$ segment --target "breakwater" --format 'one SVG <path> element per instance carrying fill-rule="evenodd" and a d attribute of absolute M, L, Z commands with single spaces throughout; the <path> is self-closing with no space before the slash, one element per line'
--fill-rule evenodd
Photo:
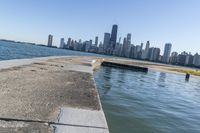
<path fill-rule="evenodd" d="M 106 119 L 103 112 L 93 76 L 92 61 L 96 58 L 88 57 L 47 57 L 49 58 L 44 58 L 17 60 L 13 60 L 0 62 L 0 87 L 1 85 L 0 92 L 0 131 L 9 132 L 20 132 L 24 133 L 29 132 L 55 132 L 59 133 L 68 132 L 75 133 L 79 132 L 86 133 L 109 133 Z"/>
<path fill-rule="evenodd" d="M 139 66 L 133 65 L 124 64 L 115 62 L 107 61 L 103 61 L 101 65 L 104 66 L 110 67 L 123 69 L 136 71 L 147 72 L 148 72 L 148 68 L 146 67 Z"/>

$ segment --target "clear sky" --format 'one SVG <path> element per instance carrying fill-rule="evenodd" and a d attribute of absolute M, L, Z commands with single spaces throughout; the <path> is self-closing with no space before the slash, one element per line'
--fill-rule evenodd
<path fill-rule="evenodd" d="M 128 33 L 132 33 L 132 43 L 136 45 L 150 40 L 151 46 L 160 47 L 163 52 L 165 42 L 171 42 L 173 46 L 172 50 L 180 52 L 183 51 L 191 51 L 193 54 L 200 51 L 200 0 L 0 0 L 0 38 L 47 44 L 47 34 L 54 34 L 54 45 L 59 45 L 60 38 L 63 37 L 66 39 L 70 37 L 77 39 L 87 40 L 92 39 L 94 40 L 95 36 L 99 36 L 101 41 L 103 38 L 104 32 L 110 32 L 113 24 L 119 24 L 119 32 L 118 37 L 124 37 Z"/>

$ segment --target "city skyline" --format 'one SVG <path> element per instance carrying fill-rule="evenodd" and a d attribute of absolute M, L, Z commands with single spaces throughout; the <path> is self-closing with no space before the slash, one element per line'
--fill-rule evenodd
<path fill-rule="evenodd" d="M 161 53 L 163 53 L 164 45 L 166 42 L 170 42 L 174 45 L 172 51 L 182 52 L 183 51 L 190 51 L 193 55 L 200 50 L 199 40 L 200 28 L 199 24 L 200 22 L 200 18 L 199 11 L 200 1 L 196 0 L 177 0 L 161 1 L 157 0 L 153 1 L 143 0 L 138 1 L 134 0 L 118 1 L 111 0 L 107 1 L 104 0 L 100 1 L 95 1 L 89 0 L 85 1 L 77 0 L 62 1 L 57 2 L 53 0 L 47 1 L 48 0 L 40 1 L 30 1 L 22 0 L 18 1 L 10 0 L 2 0 L 0 7 L 0 16 L 2 19 L 0 23 L 0 38 L 14 40 L 32 42 L 42 44 L 46 44 L 46 36 L 51 33 L 54 37 L 53 45 L 59 46 L 60 38 L 68 38 L 69 36 L 77 40 L 81 39 L 84 40 L 88 40 L 92 39 L 94 41 L 95 36 L 99 36 L 98 41 L 103 41 L 104 32 L 110 32 L 110 28 L 114 23 L 121 26 L 119 31 L 118 29 L 118 37 L 122 37 L 126 36 L 126 33 L 131 33 L 133 44 L 139 45 L 142 41 L 144 43 L 148 40 L 156 47 L 161 48 Z M 111 11 L 111 7 L 113 7 Z"/>
<path fill-rule="evenodd" d="M 101 54 L 114 56 L 119 57 L 123 57 L 133 59 L 144 60 L 154 62 L 158 62 L 168 64 L 185 66 L 196 67 L 200 67 L 200 56 L 197 52 L 194 56 L 189 52 L 184 51 L 180 53 L 178 53 L 175 51 L 172 52 L 172 44 L 170 43 L 165 43 L 163 55 L 161 52 L 161 49 L 157 47 L 151 46 L 151 45 L 150 41 L 147 41 L 145 46 L 144 48 L 144 42 L 139 45 L 132 44 L 132 34 L 127 32 L 127 36 L 124 37 L 123 42 L 122 44 L 121 41 L 121 37 L 119 37 L 119 41 L 117 41 L 118 31 L 118 25 L 114 24 L 110 33 L 106 32 L 104 33 L 104 37 L 103 42 L 101 41 L 98 45 L 98 36 L 95 37 L 95 41 L 91 40 L 86 40 L 82 41 L 81 39 L 78 41 L 70 37 L 68 38 L 66 44 L 64 38 L 60 38 L 60 44 L 59 48 L 72 50 L 86 52 Z M 52 46 L 52 42 L 53 36 L 49 34 L 48 39 L 47 46 L 49 47 L 57 47 L 53 46 Z"/>

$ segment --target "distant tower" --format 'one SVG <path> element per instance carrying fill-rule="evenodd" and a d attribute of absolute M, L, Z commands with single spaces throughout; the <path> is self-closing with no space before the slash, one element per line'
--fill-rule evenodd
<path fill-rule="evenodd" d="M 169 63 L 170 56 L 171 52 L 172 44 L 170 43 L 166 43 L 165 45 L 163 57 L 163 62 L 165 63 Z"/>
<path fill-rule="evenodd" d="M 48 38 L 48 42 L 47 46 L 50 47 L 52 47 L 53 40 L 53 36 L 51 35 L 49 35 Z"/>
<path fill-rule="evenodd" d="M 149 53 L 150 43 L 151 42 L 147 41 L 145 50 L 144 51 L 142 54 L 142 59 L 146 60 L 150 57 L 148 57 Z"/>
<path fill-rule="evenodd" d="M 68 38 L 67 45 L 66 49 L 67 47 L 68 49 L 71 45 L 72 39 L 70 38 Z"/>
<path fill-rule="evenodd" d="M 105 53 L 108 48 L 109 46 L 110 37 L 110 33 L 105 33 L 104 36 L 103 49 Z"/>
<path fill-rule="evenodd" d="M 124 54 L 125 52 L 125 57 L 129 57 L 130 53 L 129 55 L 131 48 L 131 34 L 129 33 L 128 32 L 126 40 L 125 49 Z"/>
<path fill-rule="evenodd" d="M 110 43 L 111 52 L 112 54 L 112 51 L 115 47 L 116 45 L 117 37 L 118 25 L 113 25 L 111 35 L 110 41 L 109 45 Z"/>
<path fill-rule="evenodd" d="M 90 43 L 91 46 L 93 42 L 92 41 L 92 40 L 89 41 Z"/>
<path fill-rule="evenodd" d="M 127 40 L 126 36 L 123 40 L 123 44 L 121 56 L 125 57 L 126 55 L 127 44 Z"/>
<path fill-rule="evenodd" d="M 95 40 L 95 46 L 98 46 L 98 37 L 96 35 Z"/>
<path fill-rule="evenodd" d="M 145 44 L 141 43 L 140 47 L 140 51 L 144 50 L 143 49 L 143 45 Z"/>
<path fill-rule="evenodd" d="M 60 43 L 60 48 L 64 48 L 65 45 L 64 38 L 61 38 Z"/>
<path fill-rule="evenodd" d="M 119 37 L 119 42 L 117 43 L 121 44 L 121 37 Z"/>
<path fill-rule="evenodd" d="M 148 56 L 149 54 L 150 42 L 151 41 L 147 41 L 145 51 L 145 58 L 148 59 L 149 57 Z"/>
<path fill-rule="evenodd" d="M 145 50 L 147 50 L 148 51 L 150 46 L 150 42 L 148 41 L 147 41 Z"/>
<path fill-rule="evenodd" d="M 127 45 L 131 45 L 131 34 L 129 34 L 131 33 L 127 34 Z"/>

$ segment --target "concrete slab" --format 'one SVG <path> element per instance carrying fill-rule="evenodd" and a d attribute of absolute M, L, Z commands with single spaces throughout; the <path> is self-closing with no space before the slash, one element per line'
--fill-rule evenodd
<path fill-rule="evenodd" d="M 57 126 L 57 130 L 55 130 L 55 133 L 108 133 L 110 132 L 106 129 L 102 129 L 92 128 L 76 127 L 71 127 L 61 126 Z"/>
<path fill-rule="evenodd" d="M 93 73 L 93 68 L 91 66 L 87 66 L 78 64 L 67 63 L 64 65 L 64 69 L 70 71 L 86 72 L 87 73 Z"/>
<path fill-rule="evenodd" d="M 60 116 L 59 123 L 66 123 L 72 125 L 81 125 L 84 127 L 76 126 L 63 126 L 55 125 L 57 133 L 62 133 L 68 131 L 66 132 L 73 133 L 79 133 L 77 132 L 86 133 L 109 133 L 108 128 L 104 114 L 105 113 L 101 110 L 97 111 L 98 110 L 90 110 L 74 108 L 62 108 L 62 110 Z"/>

